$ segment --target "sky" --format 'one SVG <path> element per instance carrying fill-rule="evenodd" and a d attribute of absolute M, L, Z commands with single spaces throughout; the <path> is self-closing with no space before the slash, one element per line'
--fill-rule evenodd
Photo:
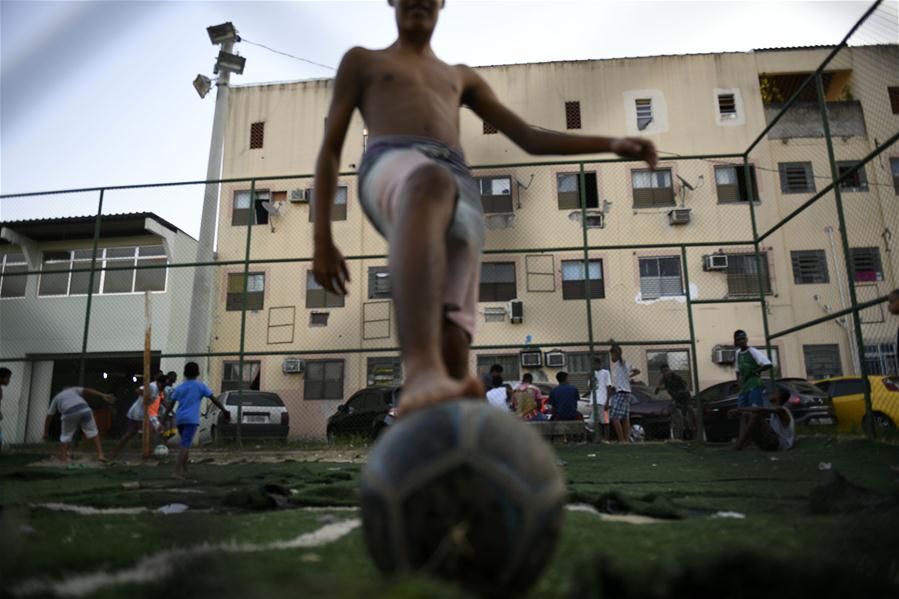
<path fill-rule="evenodd" d="M 234 85 L 331 77 L 335 71 L 263 49 L 250 41 L 323 65 L 337 66 L 343 53 L 352 46 L 385 47 L 396 38 L 392 13 L 386 1 L 204 2 L 176 1 L 0 1 L 0 194 L 100 186 L 202 180 L 206 175 L 215 93 L 201 99 L 190 84 L 199 72 L 210 77 L 218 49 L 210 44 L 205 27 L 231 20 L 245 41 L 234 47 L 247 60 L 244 74 L 231 77 Z M 766 2 L 596 1 L 448 0 L 433 40 L 434 51 L 447 62 L 481 65 L 706 52 L 744 51 L 756 48 L 838 43 L 871 2 Z M 198 234 L 202 187 L 109 193 L 104 196 L 104 213 L 152 210 L 194 236 Z M 96 211 L 97 192 L 0 200 L 0 221 L 42 217 L 86 215 Z M 895 29 L 888 23 L 882 41 L 897 42 Z M 897 1 L 890 0 L 893 15 Z"/>

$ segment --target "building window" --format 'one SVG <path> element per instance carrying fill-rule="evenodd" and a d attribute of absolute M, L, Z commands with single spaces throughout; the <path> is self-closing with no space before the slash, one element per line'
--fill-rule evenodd
<path fill-rule="evenodd" d="M 24 275 L 12 276 L 16 273 L 27 272 L 29 267 L 23 253 L 7 253 L 0 256 L 0 298 L 16 298 L 25 296 L 26 286 L 28 276 Z"/>
<path fill-rule="evenodd" d="M 652 99 L 635 99 L 635 104 L 637 127 L 640 130 L 644 130 L 653 121 L 652 106 Z"/>
<path fill-rule="evenodd" d="M 483 134 L 485 135 L 498 134 L 496 127 L 486 121 L 483 121 Z"/>
<path fill-rule="evenodd" d="M 728 267 L 727 271 L 728 297 L 759 296 L 758 266 L 760 261 L 765 295 L 772 293 L 771 282 L 769 273 L 767 253 L 762 251 L 758 262 L 755 254 L 728 254 Z"/>
<path fill-rule="evenodd" d="M 343 400 L 344 360 L 308 360 L 306 364 L 304 379 L 304 400 Z"/>
<path fill-rule="evenodd" d="M 580 173 L 557 173 L 557 196 L 558 208 L 561 210 L 576 210 L 581 208 L 580 192 L 579 187 Z M 597 182 L 597 177 L 595 172 L 584 172 L 584 178 L 585 190 L 584 188 L 585 204 L 585 208 L 598 208 L 599 204 Z"/>
<path fill-rule="evenodd" d="M 117 294 L 150 291 L 166 291 L 167 261 L 163 246 L 141 246 L 139 247 L 99 248 L 96 259 L 92 294 Z M 40 296 L 86 295 L 88 291 L 92 249 L 45 252 L 38 292 Z M 69 270 L 89 269 L 79 272 L 69 272 Z M 138 266 L 144 267 L 155 266 L 154 268 L 134 268 Z"/>
<path fill-rule="evenodd" d="M 389 272 L 389 268 L 385 266 L 379 266 L 375 267 L 369 267 L 368 272 L 368 299 L 389 299 L 392 297 L 391 292 L 391 285 Z"/>
<path fill-rule="evenodd" d="M 486 214 L 495 213 L 508 213 L 513 212 L 512 187 L 512 178 L 509 176 L 500 176 L 496 177 L 480 177 L 476 178 L 480 193 L 483 209 Z"/>
<path fill-rule="evenodd" d="M 392 357 L 369 357 L 367 360 L 367 385 L 379 385 L 398 386 L 402 384 L 403 379 L 402 375 L 401 358 L 397 356 Z"/>
<path fill-rule="evenodd" d="M 562 260 L 562 291 L 564 300 L 586 299 L 586 283 L 584 275 L 584 260 Z M 588 269 L 590 292 L 590 299 L 604 298 L 604 284 L 602 260 L 593 259 L 589 261 Z"/>
<path fill-rule="evenodd" d="M 869 188 L 864 167 L 861 167 L 850 175 L 848 179 L 844 180 L 840 183 L 840 190 L 850 192 L 867 192 Z M 838 169 L 838 177 L 842 177 L 848 170 L 858 164 L 858 161 L 843 161 L 837 163 Z"/>
<path fill-rule="evenodd" d="M 495 364 L 499 364 L 503 368 L 502 376 L 504 381 L 513 382 L 520 380 L 520 357 L 516 354 L 506 354 L 502 355 L 477 355 L 477 376 L 480 378 L 489 373 L 491 367 Z"/>
<path fill-rule="evenodd" d="M 899 196 L 899 158 L 891 158 L 890 160 L 891 172 L 893 181 L 894 191 Z"/>
<path fill-rule="evenodd" d="M 825 284 L 829 283 L 829 277 L 827 265 L 826 255 L 824 250 L 804 250 L 800 251 L 791 251 L 791 260 L 795 284 Z"/>
<path fill-rule="evenodd" d="M 797 162 L 795 163 L 779 163 L 779 171 L 781 187 L 781 191 L 786 194 L 813 192 L 815 191 L 815 186 L 812 166 L 811 162 Z"/>
<path fill-rule="evenodd" d="M 737 113 L 735 95 L 731 93 L 718 95 L 718 104 L 719 114 L 722 119 L 733 119 L 737 117 Z"/>
<path fill-rule="evenodd" d="M 646 169 L 636 169 L 631 171 L 633 192 L 633 208 L 642 208 L 665 207 L 676 205 L 672 183 L 672 174 L 671 169 L 660 169 L 653 171 Z"/>
<path fill-rule="evenodd" d="M 639 259 L 640 286 L 642 299 L 655 299 L 662 297 L 683 296 L 684 292 L 681 271 L 681 258 L 673 256 L 671 257 L 652 257 Z"/>
<path fill-rule="evenodd" d="M 581 118 L 580 105 L 578 101 L 565 101 L 566 127 L 568 129 L 581 129 Z"/>
<path fill-rule="evenodd" d="M 335 200 L 332 206 L 331 221 L 347 220 L 347 208 L 348 190 L 347 186 L 337 186 L 335 194 Z M 314 222 L 314 191 L 311 187 L 309 190 L 309 218 L 310 222 Z"/>
<path fill-rule="evenodd" d="M 335 308 L 344 306 L 345 296 L 331 292 L 322 287 L 315 279 L 314 274 L 310 269 L 307 272 L 306 297 L 306 308 Z"/>
<path fill-rule="evenodd" d="M 263 308 L 264 302 L 265 273 L 250 273 L 247 276 L 247 297 L 246 310 L 259 310 Z M 243 273 L 228 273 L 228 288 L 226 302 L 226 311 L 239 311 L 243 309 L 244 282 L 244 277 Z"/>
<path fill-rule="evenodd" d="M 888 87 L 888 92 L 891 108 L 893 114 L 899 114 L 899 87 Z"/>
<path fill-rule="evenodd" d="M 870 375 L 876 375 L 891 376 L 897 374 L 896 357 L 896 345 L 893 343 L 881 343 L 877 344 L 869 344 L 864 346 L 864 357 L 867 373 Z"/>
<path fill-rule="evenodd" d="M 312 311 L 314 312 L 310 312 L 309 327 L 324 327 L 328 325 L 329 318 L 330 314 L 329 312 L 316 312 Z"/>
<path fill-rule="evenodd" d="M 648 373 L 647 378 L 650 387 L 653 389 L 662 385 L 662 375 L 661 368 L 666 365 L 686 383 L 687 389 L 692 391 L 692 378 L 690 362 L 690 354 L 688 350 L 677 350 L 650 350 L 646 352 Z"/>
<path fill-rule="evenodd" d="M 250 133 L 250 149 L 260 149 L 263 147 L 264 135 L 264 122 L 256 122 L 251 124 Z"/>
<path fill-rule="evenodd" d="M 260 390 L 260 381 L 261 363 L 258 361 L 249 361 L 245 360 L 243 363 L 243 384 L 241 384 L 241 373 L 239 361 L 223 361 L 223 368 L 222 379 L 220 388 L 222 392 L 227 391 L 238 390 L 242 387 L 245 390 Z"/>
<path fill-rule="evenodd" d="M 253 225 L 269 224 L 269 214 L 262 202 L 267 202 L 271 200 L 271 193 L 267 190 L 259 190 L 255 191 L 255 198 L 252 204 L 252 211 L 251 208 L 251 190 L 241 190 L 234 192 L 232 216 L 232 226 L 246 226 L 248 223 L 248 219 L 252 213 Z"/>
<path fill-rule="evenodd" d="M 838 376 L 842 376 L 843 372 L 840 356 L 839 346 L 836 344 L 822 344 L 820 345 L 803 345 L 803 350 L 806 372 L 806 378 L 812 380 L 828 378 Z"/>
<path fill-rule="evenodd" d="M 516 270 L 514 262 L 484 262 L 481 266 L 481 272 L 479 292 L 479 302 L 487 302 L 508 301 L 517 298 Z"/>
<path fill-rule="evenodd" d="M 741 166 L 729 166 L 723 165 L 715 167 L 715 175 L 718 203 L 727 203 L 744 202 L 748 201 L 747 188 L 745 176 L 745 169 Z M 758 202 L 759 198 L 755 167 L 750 165 L 749 169 L 753 201 Z"/>
<path fill-rule="evenodd" d="M 566 352 L 566 366 L 564 370 L 569 373 L 569 378 L 568 383 L 576 387 L 581 394 L 586 393 L 589 389 L 590 381 L 595 367 L 592 362 L 590 352 Z M 608 352 L 594 351 L 593 358 L 601 360 L 600 368 L 609 370 L 610 361 Z"/>
<path fill-rule="evenodd" d="M 856 282 L 874 282 L 883 280 L 883 271 L 879 247 L 863 247 L 861 248 L 851 248 L 850 251 Z"/>

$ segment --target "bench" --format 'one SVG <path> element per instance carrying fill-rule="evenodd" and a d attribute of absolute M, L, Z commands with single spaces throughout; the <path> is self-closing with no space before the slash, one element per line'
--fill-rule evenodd
<path fill-rule="evenodd" d="M 527 423 L 529 426 L 534 427 L 537 432 L 551 441 L 557 437 L 566 437 L 571 436 L 586 440 L 588 431 L 583 420 L 563 421 L 550 421 L 531 421 Z"/>

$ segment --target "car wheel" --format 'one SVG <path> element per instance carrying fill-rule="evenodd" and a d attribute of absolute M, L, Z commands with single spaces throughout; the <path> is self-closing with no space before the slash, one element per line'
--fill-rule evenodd
<path fill-rule="evenodd" d="M 889 416 L 881 413 L 873 413 L 875 427 L 882 430 L 891 430 L 896 428 L 895 423 L 891 420 Z"/>

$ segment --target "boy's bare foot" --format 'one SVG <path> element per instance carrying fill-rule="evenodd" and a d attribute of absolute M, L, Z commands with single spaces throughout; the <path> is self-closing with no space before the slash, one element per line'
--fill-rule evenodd
<path fill-rule="evenodd" d="M 398 410 L 399 417 L 406 416 L 418 410 L 446 401 L 467 398 L 483 398 L 484 394 L 483 385 L 476 377 L 469 375 L 463 380 L 454 379 L 444 373 L 423 373 L 413 379 L 408 379 L 403 389 Z"/>

